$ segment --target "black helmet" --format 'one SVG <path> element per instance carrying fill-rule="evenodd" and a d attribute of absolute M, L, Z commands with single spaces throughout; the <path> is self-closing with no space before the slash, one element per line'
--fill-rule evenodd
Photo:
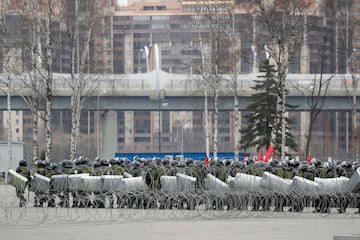
<path fill-rule="evenodd" d="M 193 164 L 193 160 L 189 158 L 189 159 L 186 160 L 186 165 L 189 166 Z"/>
<path fill-rule="evenodd" d="M 44 167 L 49 170 L 51 169 L 51 165 L 50 167 L 51 164 L 50 161 L 46 160 L 44 160 L 43 163 Z"/>
<path fill-rule="evenodd" d="M 217 167 L 218 166 L 222 166 L 223 164 L 223 160 L 219 158 L 218 158 L 216 162 Z"/>
<path fill-rule="evenodd" d="M 19 162 L 19 166 L 27 166 L 27 164 L 26 160 L 20 160 Z"/>
<path fill-rule="evenodd" d="M 169 160 L 168 159 L 164 159 L 163 161 L 163 165 L 166 166 L 170 166 L 171 165 Z"/>
<path fill-rule="evenodd" d="M 171 165 L 174 167 L 179 167 L 180 164 L 179 161 L 175 160 L 173 161 L 172 161 Z"/>
<path fill-rule="evenodd" d="M 308 164 L 304 163 L 302 164 L 301 164 L 300 168 L 302 171 L 306 171 L 308 168 Z"/>
<path fill-rule="evenodd" d="M 56 163 L 51 163 L 51 165 L 50 165 L 52 170 L 54 170 L 58 168 L 58 164 Z"/>
<path fill-rule="evenodd" d="M 64 160 L 63 163 L 63 167 L 66 168 L 72 168 L 73 166 L 73 162 L 70 160 Z"/>
<path fill-rule="evenodd" d="M 103 166 L 108 166 L 109 165 L 109 161 L 106 159 L 101 159 L 100 164 Z"/>
<path fill-rule="evenodd" d="M 101 166 L 100 163 L 101 162 L 96 162 L 98 161 L 94 162 L 94 163 L 93 167 L 96 168 L 97 168 Z"/>
<path fill-rule="evenodd" d="M 39 168 L 41 168 L 45 167 L 45 161 L 40 160 L 36 162 L 36 166 Z"/>
<path fill-rule="evenodd" d="M 120 163 L 118 159 L 114 158 L 111 158 L 109 161 L 111 165 L 118 165 Z"/>
<path fill-rule="evenodd" d="M 82 159 L 79 158 L 75 160 L 75 165 L 80 165 L 82 163 Z"/>

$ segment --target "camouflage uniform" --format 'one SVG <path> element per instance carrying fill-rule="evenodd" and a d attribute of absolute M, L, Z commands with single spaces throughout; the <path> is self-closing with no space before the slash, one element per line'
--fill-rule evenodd
<path fill-rule="evenodd" d="M 38 192 L 35 192 L 34 201 L 34 207 L 43 207 L 43 203 L 47 200 L 47 197 L 42 194 Z M 36 164 L 37 168 L 36 173 L 42 175 L 42 176 L 46 176 L 46 164 L 49 163 L 41 160 L 39 160 Z"/>
<path fill-rule="evenodd" d="M 91 205 L 90 197 L 84 192 L 82 191 L 75 191 L 77 192 L 73 192 L 73 207 L 80 207 L 78 208 L 90 207 Z M 92 171 L 92 167 L 89 164 L 89 163 L 88 159 L 82 156 L 80 156 L 76 161 L 75 163 L 76 165 L 74 169 L 74 173 L 75 172 L 78 174 L 88 174 L 90 175 Z"/>
<path fill-rule="evenodd" d="M 60 199 L 59 206 L 64 207 L 70 207 L 70 194 L 73 194 L 68 190 L 70 189 L 66 189 L 63 193 L 60 193 L 59 197 Z M 64 160 L 62 164 L 63 166 L 63 173 L 68 175 L 75 174 L 73 166 L 73 162 L 70 160 Z"/>
<path fill-rule="evenodd" d="M 23 176 L 23 177 L 27 178 L 30 183 L 31 178 L 31 174 L 30 171 L 27 166 L 27 162 L 25 160 L 21 160 L 19 163 L 19 165 L 16 169 L 16 172 Z M 19 207 L 21 207 L 25 206 L 26 202 L 26 200 L 24 196 L 24 190 L 16 188 L 16 194 L 19 199 Z"/>

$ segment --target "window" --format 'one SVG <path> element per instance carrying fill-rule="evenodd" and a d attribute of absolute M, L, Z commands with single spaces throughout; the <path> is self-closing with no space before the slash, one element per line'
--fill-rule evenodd
<path fill-rule="evenodd" d="M 19 133 L 19 128 L 16 128 L 16 133 Z"/>

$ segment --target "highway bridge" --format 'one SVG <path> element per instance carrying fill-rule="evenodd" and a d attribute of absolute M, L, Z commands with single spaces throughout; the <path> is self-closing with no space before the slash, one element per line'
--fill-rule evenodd
<path fill-rule="evenodd" d="M 147 73 L 133 74 L 104 74 L 100 75 L 92 74 L 85 75 L 90 87 L 86 92 L 86 98 L 83 109 L 92 110 L 112 110 L 116 111 L 137 110 L 148 110 L 175 111 L 204 110 L 204 100 L 203 81 L 199 75 L 185 74 L 171 74 L 158 69 Z M 351 110 L 352 75 L 339 74 L 324 74 L 321 79 L 331 79 L 330 87 L 325 97 L 324 110 L 330 111 Z M 320 82 L 320 75 L 310 74 L 288 74 L 288 87 L 290 91 L 288 98 L 288 103 L 299 107 L 295 111 L 303 111 L 309 109 L 308 99 L 312 96 L 311 91 L 315 81 Z M 53 110 L 63 110 L 71 108 L 70 99 L 71 92 L 68 83 L 70 74 L 54 74 Z M 31 92 L 20 79 L 25 79 L 26 75 L 21 76 L 11 75 L 11 83 L 13 87 L 11 91 L 11 106 L 13 110 L 22 110 L 29 109 L 22 96 L 29 96 Z M 239 110 L 245 109 L 249 102 L 249 98 L 254 92 L 251 88 L 254 84 L 253 80 L 259 79 L 258 77 L 264 73 L 240 74 L 237 81 L 237 93 L 240 105 Z M 224 75 L 221 87 L 220 110 L 227 111 L 233 110 L 233 92 L 231 76 Z M 8 76 L 3 73 L 0 77 L 0 111 L 7 108 L 6 84 Z M 354 91 L 356 96 L 360 96 L 360 88 Z M 360 109 L 359 102 L 356 107 Z M 42 107 L 46 106 L 43 101 Z"/>

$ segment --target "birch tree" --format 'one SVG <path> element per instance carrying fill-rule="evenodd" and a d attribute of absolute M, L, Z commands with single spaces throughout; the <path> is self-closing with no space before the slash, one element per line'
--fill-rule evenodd
<path fill-rule="evenodd" d="M 94 88 L 94 79 L 90 79 L 86 77 L 86 73 L 88 73 L 88 65 L 87 67 L 89 52 L 89 46 L 95 21 L 99 14 L 99 10 L 104 6 L 95 0 L 75 0 L 72 5 L 69 6 L 69 1 L 63 0 L 63 15 L 66 20 L 67 30 L 70 47 L 70 60 L 70 79 L 66 79 L 67 84 L 71 90 L 71 124 L 72 122 L 70 145 L 70 159 L 73 160 L 76 158 L 77 151 L 80 132 L 80 119 L 83 103 L 88 92 L 90 90 Z"/>
<path fill-rule="evenodd" d="M 11 167 L 12 160 L 12 133 L 11 128 L 12 130 L 11 123 L 11 87 L 12 89 L 11 81 L 12 71 L 14 70 L 12 65 L 16 62 L 14 58 L 17 56 L 11 56 L 8 36 L 8 28 L 6 18 L 6 13 L 8 13 L 10 8 L 10 1 L 5 0 L 0 3 L 0 15 L 1 13 L 0 20 L 0 43 L 2 47 L 1 51 L 3 60 L 3 72 L 5 76 L 3 83 L 6 87 L 7 105 L 7 118 L 6 120 L 7 138 L 8 143 L 9 169 L 13 168 Z"/>
<path fill-rule="evenodd" d="M 210 30 L 210 34 L 207 40 L 211 45 L 212 62 L 210 64 L 210 71 L 205 80 L 207 105 L 209 94 L 213 101 L 213 154 L 214 158 L 217 158 L 218 148 L 218 123 L 220 103 L 220 98 L 222 93 L 222 89 L 225 85 L 225 81 L 223 75 L 229 67 L 227 62 L 225 60 L 229 55 L 229 36 L 226 35 L 225 29 L 228 29 L 230 16 L 229 17 L 228 11 L 231 6 L 227 1 L 199 1 L 199 3 L 202 7 L 199 13 L 198 19 L 200 23 L 200 26 L 205 26 Z"/>
<path fill-rule="evenodd" d="M 303 34 L 305 26 L 304 21 L 310 2 L 294 0 L 277 0 L 273 1 L 261 0 L 257 0 L 258 11 L 257 14 L 257 22 L 264 31 L 259 31 L 259 41 L 263 41 L 267 52 L 269 54 L 270 60 L 274 62 L 278 74 L 277 76 L 280 95 L 277 100 L 277 108 L 280 113 L 277 120 L 279 125 L 281 125 L 281 134 L 280 159 L 284 159 L 285 155 L 286 137 L 286 114 L 287 94 L 288 90 L 286 81 L 287 77 L 289 64 L 294 56 L 303 44 Z"/>
<path fill-rule="evenodd" d="M 30 54 L 29 59 L 25 59 L 25 61 L 29 60 L 29 62 L 25 62 L 24 65 L 29 67 L 25 69 L 23 73 L 18 75 L 17 78 L 20 83 L 19 87 L 24 90 L 30 91 L 30 94 L 27 94 L 23 91 L 19 91 L 19 93 L 29 108 L 32 114 L 32 128 L 33 132 L 32 137 L 32 162 L 34 163 L 38 160 L 39 154 L 39 128 L 40 106 L 40 101 L 43 95 L 44 86 L 39 73 L 42 67 L 42 56 L 40 30 L 39 22 L 40 22 L 38 11 L 39 7 L 37 0 L 24 1 L 23 8 L 19 9 L 24 18 L 23 25 L 18 27 L 28 27 L 27 35 L 23 36 L 23 40 L 22 42 L 24 51 Z"/>
<path fill-rule="evenodd" d="M 47 0 L 43 1 L 38 1 L 39 6 L 38 13 L 40 17 L 36 19 L 38 20 L 39 32 L 43 39 L 43 47 L 45 52 L 42 55 L 43 59 L 40 73 L 41 74 L 41 78 L 44 84 L 45 94 L 45 116 L 44 116 L 46 135 L 46 144 L 45 159 L 49 161 L 52 159 L 52 146 L 53 148 L 52 139 L 52 109 L 53 101 L 52 103 L 53 91 L 53 77 L 54 55 L 56 45 L 54 39 L 54 26 L 55 22 L 59 22 L 59 10 L 61 6 L 58 0 Z"/>

